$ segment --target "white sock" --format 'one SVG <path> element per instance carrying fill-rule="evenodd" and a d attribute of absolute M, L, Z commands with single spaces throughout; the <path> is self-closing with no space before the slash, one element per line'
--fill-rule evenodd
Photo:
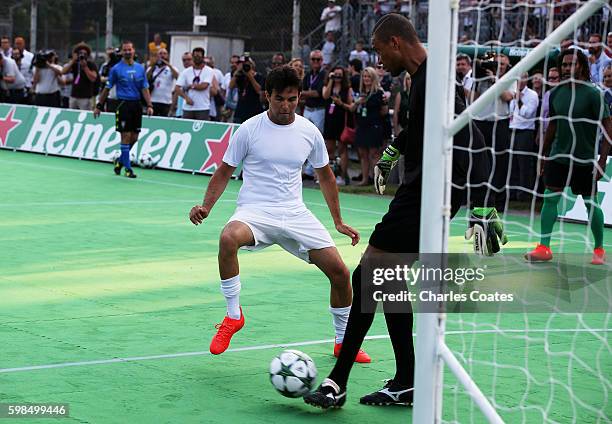
<path fill-rule="evenodd" d="M 241 316 L 240 310 L 239 295 L 241 288 L 241 284 L 240 280 L 239 275 L 235 275 L 237 276 L 225 280 L 221 280 L 221 291 L 225 298 L 227 303 L 227 314 L 230 318 L 235 319 L 239 319 Z"/>
<path fill-rule="evenodd" d="M 336 337 L 336 343 L 342 343 L 344 336 L 350 312 L 351 306 L 335 308 L 330 306 L 329 310 L 332 314 Z"/>

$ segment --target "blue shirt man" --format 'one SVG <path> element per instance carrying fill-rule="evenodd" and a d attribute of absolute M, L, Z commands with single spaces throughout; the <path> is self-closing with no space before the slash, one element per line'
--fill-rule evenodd
<path fill-rule="evenodd" d="M 130 156 L 130 149 L 137 142 L 142 123 L 142 112 L 141 95 L 147 104 L 147 115 L 150 116 L 154 113 L 144 67 L 134 61 L 135 50 L 132 43 L 125 40 L 122 44 L 122 60 L 110 70 L 108 82 L 100 95 L 99 101 L 94 110 L 94 117 L 98 117 L 102 110 L 111 88 L 116 87 L 118 104 L 115 114 L 116 129 L 121 135 L 121 151 L 119 157 L 114 160 L 114 171 L 116 175 L 120 175 L 122 167 L 125 167 L 125 175 L 129 178 L 137 178 L 131 167 Z"/>
<path fill-rule="evenodd" d="M 109 90 L 115 85 L 117 88 L 117 98 L 120 100 L 140 101 L 142 90 L 149 87 L 144 68 L 141 64 L 135 62 L 129 64 L 122 60 L 111 69 L 106 86 Z"/>

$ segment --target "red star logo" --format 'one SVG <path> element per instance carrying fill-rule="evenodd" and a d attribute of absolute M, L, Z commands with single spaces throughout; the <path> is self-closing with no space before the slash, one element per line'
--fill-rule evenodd
<path fill-rule="evenodd" d="M 229 127 L 220 139 L 206 139 L 205 141 L 209 154 L 208 160 L 204 164 L 201 168 L 199 172 L 205 172 L 209 168 L 213 166 L 215 170 L 221 165 L 224 154 L 228 147 L 232 132 L 233 127 Z"/>
<path fill-rule="evenodd" d="M 22 121 L 17 119 L 13 119 L 15 111 L 15 107 L 13 107 L 3 119 L 0 119 L 0 143 L 4 148 L 7 142 L 8 136 L 10 133 L 16 126 L 20 125 Z"/>

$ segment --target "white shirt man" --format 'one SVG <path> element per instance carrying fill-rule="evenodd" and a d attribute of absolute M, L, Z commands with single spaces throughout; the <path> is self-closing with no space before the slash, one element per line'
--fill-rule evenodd
<path fill-rule="evenodd" d="M 51 64 L 47 67 L 43 68 L 34 68 L 34 74 L 37 78 L 37 82 L 35 88 L 35 94 L 50 94 L 55 93 L 60 91 L 61 65 Z"/>
<path fill-rule="evenodd" d="M 497 97 L 494 102 L 492 102 L 486 106 L 483 110 L 474 116 L 472 119 L 486 121 L 495 121 L 499 119 L 508 119 L 510 116 L 509 102 L 505 101 L 499 97 Z M 477 82 L 474 80 L 473 89 L 481 95 L 493 85 L 494 81 L 490 80 L 485 80 Z M 515 81 L 506 91 L 510 92 L 514 96 L 517 90 L 517 85 Z"/>
<path fill-rule="evenodd" d="M 511 115 L 509 129 L 528 130 L 535 130 L 535 119 L 539 102 L 538 94 L 533 90 L 525 86 L 519 94 L 519 100 L 515 97 L 510 103 L 509 107 Z"/>
<path fill-rule="evenodd" d="M 596 85 L 603 82 L 603 73 L 605 68 L 612 64 L 612 58 L 609 58 L 601 48 L 599 53 L 599 57 L 594 56 L 589 58 L 591 62 L 590 63 L 590 67 L 591 81 Z"/>
<path fill-rule="evenodd" d="M 31 89 L 33 80 L 33 71 L 32 62 L 35 56 L 30 52 L 24 49 L 22 53 L 23 56 L 21 60 L 20 67 L 20 71 L 24 78 L 26 82 L 26 87 Z"/>
<path fill-rule="evenodd" d="M 0 71 L 4 77 L 14 77 L 14 82 L 7 82 L 4 80 L 0 80 L 0 86 L 6 90 L 20 90 L 26 87 L 26 82 L 17 65 L 13 59 L 9 57 L 3 57 L 2 62 L 0 65 Z"/>
<path fill-rule="evenodd" d="M 324 32 L 326 33 L 330 31 L 336 32 L 341 30 L 341 17 L 342 7 L 335 4 L 335 0 L 328 1 L 328 6 L 323 9 L 320 19 L 321 22 L 326 22 Z"/>
<path fill-rule="evenodd" d="M 334 59 L 335 43 L 332 41 L 325 41 L 321 49 L 322 54 L 323 58 L 323 65 L 330 65 L 333 63 Z"/>
<path fill-rule="evenodd" d="M 510 186 L 517 187 L 521 188 L 510 190 L 519 201 L 530 201 L 535 185 L 535 160 L 537 152 L 537 147 L 535 143 L 535 119 L 539 102 L 538 94 L 533 90 L 527 87 L 527 81 L 529 76 L 526 72 L 522 77 L 518 87 L 519 91 L 511 101 L 509 107 L 511 115 L 509 127 L 512 134 L 510 144 L 512 162 L 516 161 L 516 165 L 510 166 Z"/>
<path fill-rule="evenodd" d="M 153 104 L 156 117 L 157 116 L 168 116 L 169 110 L 172 103 L 172 96 L 175 84 L 175 78 L 174 76 L 178 71 L 171 65 L 162 64 L 161 67 L 157 62 L 152 70 L 150 82 L 151 95 L 151 101 Z M 147 73 L 151 71 L 152 66 L 148 66 Z"/>
<path fill-rule="evenodd" d="M 190 105 L 187 100 L 183 104 L 183 118 L 188 119 L 195 119 L 208 120 L 209 116 L 211 99 L 210 98 L 210 88 L 214 75 L 211 68 L 206 66 L 196 70 L 193 66 L 184 70 L 180 75 L 176 83 L 182 89 L 192 102 Z M 197 90 L 193 88 L 194 80 L 196 84 L 208 83 L 208 87 L 203 90 Z"/>
<path fill-rule="evenodd" d="M 210 67 L 211 71 L 213 72 L 213 76 L 215 80 L 215 84 L 217 84 L 218 90 L 224 90 L 225 85 L 225 77 L 221 70 L 217 68 Z M 217 107 L 213 96 L 210 102 L 210 114 L 211 118 L 217 118 L 221 111 L 217 111 Z M 231 81 L 231 76 L 230 79 Z M 229 81 L 228 84 L 229 86 Z"/>
<path fill-rule="evenodd" d="M 351 52 L 349 56 L 349 62 L 354 59 L 358 59 L 362 62 L 363 66 L 363 70 L 364 69 L 368 66 L 369 55 L 367 51 L 363 50 L 358 50 L 356 49 L 352 51 Z"/>

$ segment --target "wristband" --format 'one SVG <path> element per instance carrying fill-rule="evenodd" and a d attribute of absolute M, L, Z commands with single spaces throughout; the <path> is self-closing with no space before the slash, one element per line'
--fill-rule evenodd
<path fill-rule="evenodd" d="M 102 103 L 97 103 L 96 106 L 97 109 L 102 110 L 104 109 L 104 104 Z"/>

